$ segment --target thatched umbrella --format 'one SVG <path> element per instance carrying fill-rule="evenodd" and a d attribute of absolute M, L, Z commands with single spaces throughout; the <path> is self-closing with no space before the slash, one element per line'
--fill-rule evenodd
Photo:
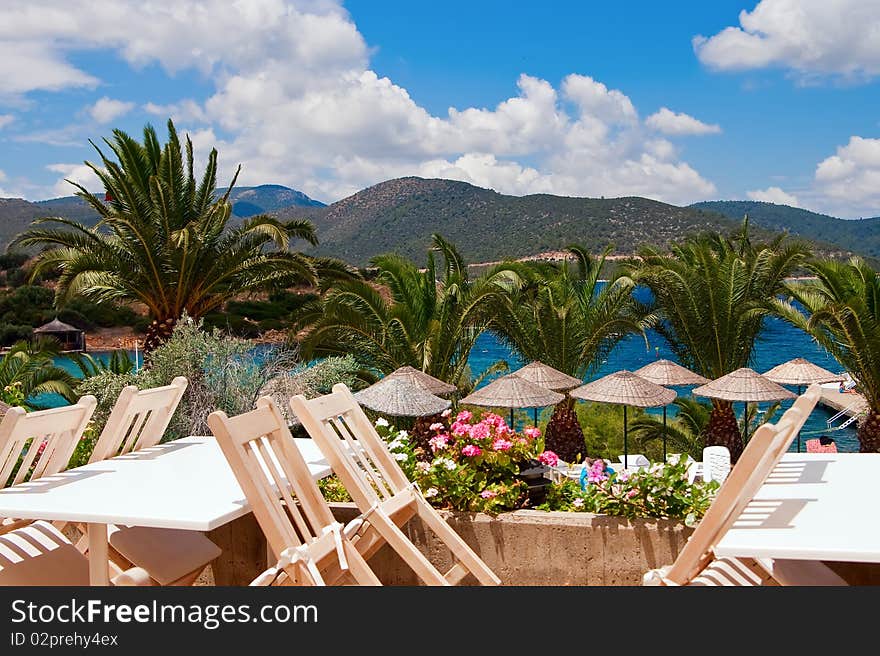
<path fill-rule="evenodd" d="M 564 395 L 533 383 L 515 374 L 509 374 L 499 378 L 461 400 L 461 403 L 487 407 L 504 407 L 510 409 L 510 424 L 513 428 L 513 409 L 518 408 L 538 408 L 557 404 L 564 399 Z"/>
<path fill-rule="evenodd" d="M 538 361 L 534 361 L 512 373 L 530 382 L 550 390 L 559 391 L 569 390 L 582 384 L 582 381 L 576 378 Z M 536 426 L 537 424 L 537 407 L 534 410 L 534 420 Z"/>
<path fill-rule="evenodd" d="M 422 388 L 434 395 L 443 396 L 450 394 L 456 391 L 456 386 L 446 382 L 408 365 L 399 368 L 385 377 L 388 378 L 398 378 Z"/>
<path fill-rule="evenodd" d="M 796 395 L 749 368 L 741 368 L 693 390 L 693 395 L 729 401 L 741 401 L 745 403 L 744 417 L 747 417 L 748 404 L 754 402 L 764 402 L 794 399 Z M 744 442 L 748 439 L 748 422 L 745 426 Z"/>
<path fill-rule="evenodd" d="M 657 385 L 672 387 L 696 385 L 700 385 L 710 382 L 708 379 L 676 363 L 666 359 L 660 359 L 635 371 L 635 374 Z M 663 456 L 665 462 L 667 455 L 667 409 L 664 405 L 663 410 Z"/>
<path fill-rule="evenodd" d="M 802 358 L 796 358 L 772 368 L 763 374 L 764 377 L 780 385 L 796 386 L 798 395 L 802 393 L 803 387 L 816 383 L 838 382 L 844 379 L 843 375 L 833 373 Z M 800 432 L 797 439 L 797 451 L 801 452 Z"/>
<path fill-rule="evenodd" d="M 644 407 L 653 407 L 666 406 L 676 398 L 676 392 L 648 381 L 632 372 L 626 370 L 622 370 L 586 384 L 570 392 L 571 397 L 592 401 L 622 405 L 624 410 L 624 467 L 628 467 L 628 437 L 627 410 L 628 406 Z"/>
<path fill-rule="evenodd" d="M 437 414 L 450 407 L 451 402 L 434 395 L 419 386 L 398 378 L 386 377 L 371 386 L 354 394 L 355 399 L 361 404 L 375 411 L 392 416 L 420 417 Z"/>

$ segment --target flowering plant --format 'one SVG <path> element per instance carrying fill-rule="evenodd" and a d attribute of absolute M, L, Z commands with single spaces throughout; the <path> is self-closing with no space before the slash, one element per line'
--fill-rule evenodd
<path fill-rule="evenodd" d="M 596 459 L 587 469 L 583 487 L 574 480 L 568 479 L 551 486 L 547 494 L 547 501 L 539 509 L 589 512 L 628 517 L 641 517 L 682 519 L 688 525 L 693 525 L 703 516 L 710 505 L 718 486 L 717 482 L 689 481 L 688 470 L 690 465 L 683 459 L 676 463 L 658 464 L 631 473 L 625 471 L 608 473 L 604 460 Z"/>
<path fill-rule="evenodd" d="M 429 452 L 414 447 L 405 431 L 398 431 L 381 418 L 377 421 L 377 431 L 387 441 L 391 452 L 409 478 L 419 485 L 426 499 L 434 506 L 464 511 L 493 513 L 520 507 L 525 503 L 528 488 L 525 482 L 518 478 L 522 465 L 530 465 L 534 458 L 546 463 L 556 458 L 552 452 L 542 452 L 540 434 L 538 428 L 528 428 L 521 434 L 516 433 L 498 414 L 488 413 L 477 421 L 470 411 L 460 411 L 453 419 L 449 414 L 429 428 L 434 434 L 429 440 Z"/>

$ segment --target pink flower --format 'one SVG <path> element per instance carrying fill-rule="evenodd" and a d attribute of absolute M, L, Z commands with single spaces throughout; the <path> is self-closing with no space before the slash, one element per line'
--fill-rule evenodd
<path fill-rule="evenodd" d="M 450 416 L 451 414 L 451 409 L 447 408 L 441 412 L 441 417 L 446 418 Z"/>
<path fill-rule="evenodd" d="M 496 433 L 499 435 L 505 435 L 511 433 L 511 429 L 506 423 L 502 421 L 501 424 L 495 427 Z"/>
<path fill-rule="evenodd" d="M 514 444 L 510 441 L 499 437 L 494 440 L 492 444 L 492 449 L 496 451 L 505 451 L 511 449 Z"/>
<path fill-rule="evenodd" d="M 451 429 L 451 434 L 458 437 L 470 434 L 471 425 L 458 421 L 457 421 L 452 424 Z"/>
<path fill-rule="evenodd" d="M 482 421 L 489 425 L 497 428 L 498 427 L 505 424 L 504 420 L 501 416 L 494 413 L 489 413 L 484 416 Z"/>
<path fill-rule="evenodd" d="M 493 491 L 489 490 L 485 490 L 480 493 L 480 496 L 484 499 L 491 499 L 496 497 L 497 493 Z"/>
<path fill-rule="evenodd" d="M 476 457 L 482 455 L 482 451 L 477 445 L 469 444 L 462 448 L 461 454 L 469 457 Z"/>
<path fill-rule="evenodd" d="M 558 456 L 552 451 L 546 450 L 538 456 L 538 460 L 543 464 L 550 466 L 556 466 L 559 461 Z"/>
<path fill-rule="evenodd" d="M 526 445 L 528 444 L 528 440 L 524 437 L 520 437 L 516 439 L 517 444 L 522 445 Z"/>
<path fill-rule="evenodd" d="M 608 480 L 608 476 L 601 472 L 591 469 L 587 477 L 588 482 L 593 483 L 601 483 Z"/>
<path fill-rule="evenodd" d="M 430 425 L 429 429 L 433 431 L 440 431 L 444 429 L 444 425 L 441 423 L 437 422 Z"/>
<path fill-rule="evenodd" d="M 474 425 L 470 428 L 470 436 L 472 439 L 479 440 L 488 438 L 490 436 L 491 432 L 490 426 L 487 423 L 481 422 Z"/>
<path fill-rule="evenodd" d="M 541 436 L 541 430 L 536 427 L 529 427 L 524 430 L 524 434 L 531 439 L 535 439 Z"/>
<path fill-rule="evenodd" d="M 456 422 L 469 422 L 473 417 L 472 413 L 466 410 L 461 410 L 456 417 Z"/>
<path fill-rule="evenodd" d="M 444 449 L 448 446 L 449 436 L 445 434 L 438 434 L 430 439 L 429 442 L 433 452 L 437 453 L 436 452 Z"/>
<path fill-rule="evenodd" d="M 630 490 L 627 494 L 627 498 L 631 498 L 637 495 L 638 493 L 638 491 L 634 489 L 632 490 Z"/>

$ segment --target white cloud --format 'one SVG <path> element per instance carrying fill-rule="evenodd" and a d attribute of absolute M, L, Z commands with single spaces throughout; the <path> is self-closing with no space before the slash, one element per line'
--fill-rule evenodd
<path fill-rule="evenodd" d="M 846 145 L 838 147 L 835 154 L 820 162 L 816 167 L 814 189 L 823 197 L 825 206 L 836 210 L 845 216 L 880 216 L 880 139 L 867 138 L 852 136 Z"/>
<path fill-rule="evenodd" d="M 54 163 L 46 166 L 47 170 L 62 174 L 51 190 L 55 197 L 72 196 L 77 190 L 68 180 L 81 184 L 92 193 L 97 193 L 101 191 L 103 187 L 99 179 L 91 169 L 87 165 L 83 164 Z"/>
<path fill-rule="evenodd" d="M 0 129 L 2 129 L 8 125 L 13 121 L 15 117 L 10 114 L 0 114 Z"/>
<path fill-rule="evenodd" d="M 87 109 L 88 114 L 99 124 L 106 124 L 122 116 L 134 109 L 135 103 L 113 99 L 104 96 Z"/>
<path fill-rule="evenodd" d="M 436 116 L 418 104 L 403 87 L 369 69 L 369 47 L 341 4 L 328 0 L 253 0 L 231 3 L 224 0 L 180 0 L 172 4 L 119 0 L 95 12 L 91 0 L 70 0 L 35 4 L 26 0 L 7 0 L 0 30 L 0 43 L 53 44 L 49 59 L 70 85 L 95 82 L 68 62 L 66 54 L 85 49 L 110 49 L 134 67 L 157 63 L 171 73 L 191 68 L 202 72 L 216 87 L 210 98 L 144 104 L 145 111 L 161 117 L 174 116 L 180 129 L 198 128 L 198 153 L 216 144 L 221 156 L 221 180 L 228 179 L 238 162 L 243 164 L 242 184 L 270 181 L 289 184 L 315 197 L 332 201 L 372 183 L 400 175 L 439 176 L 465 180 L 507 193 L 546 192 L 569 195 L 645 195 L 680 204 L 712 195 L 715 186 L 680 158 L 674 143 L 641 123 L 636 107 L 626 94 L 586 75 L 570 74 L 558 84 L 524 74 L 517 79 L 517 93 L 491 107 L 458 107 Z M 27 68 L 29 56 L 14 58 L 14 65 Z M 29 88 L 45 88 L 37 78 Z"/>
<path fill-rule="evenodd" d="M 794 207 L 799 207 L 799 201 L 797 197 L 791 194 L 786 192 L 777 186 L 772 186 L 765 189 L 749 191 L 747 193 L 748 198 L 755 201 L 760 201 L 784 205 L 788 205 Z"/>
<path fill-rule="evenodd" d="M 677 113 L 663 106 L 660 110 L 648 117 L 645 121 L 647 126 L 661 133 L 674 136 L 694 135 L 698 136 L 722 133 L 719 125 L 705 123 L 685 113 Z"/>
<path fill-rule="evenodd" d="M 715 70 L 743 70 L 777 67 L 790 70 L 805 78 L 834 75 L 852 79 L 871 78 L 880 72 L 880 3 L 861 0 L 762 0 L 751 12 L 743 11 L 739 14 L 739 27 L 728 27 L 712 37 L 697 36 L 693 40 L 694 50 L 702 63 Z"/>

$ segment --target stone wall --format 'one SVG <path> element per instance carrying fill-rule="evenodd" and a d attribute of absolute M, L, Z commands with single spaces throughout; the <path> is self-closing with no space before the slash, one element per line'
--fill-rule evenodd
<path fill-rule="evenodd" d="M 625 519 L 584 513 L 547 512 L 524 510 L 494 516 L 445 513 L 450 524 L 496 573 L 505 585 L 541 586 L 546 585 L 639 585 L 643 574 L 649 569 L 672 563 L 693 530 L 679 522 L 666 520 Z M 386 546 L 370 559 L 370 565 L 385 585 L 413 585 L 417 583 L 410 569 Z M 403 529 L 442 572 L 452 566 L 449 554 L 416 517 Z M 353 504 L 331 504 L 338 519 L 344 523 L 358 514 Z"/>

